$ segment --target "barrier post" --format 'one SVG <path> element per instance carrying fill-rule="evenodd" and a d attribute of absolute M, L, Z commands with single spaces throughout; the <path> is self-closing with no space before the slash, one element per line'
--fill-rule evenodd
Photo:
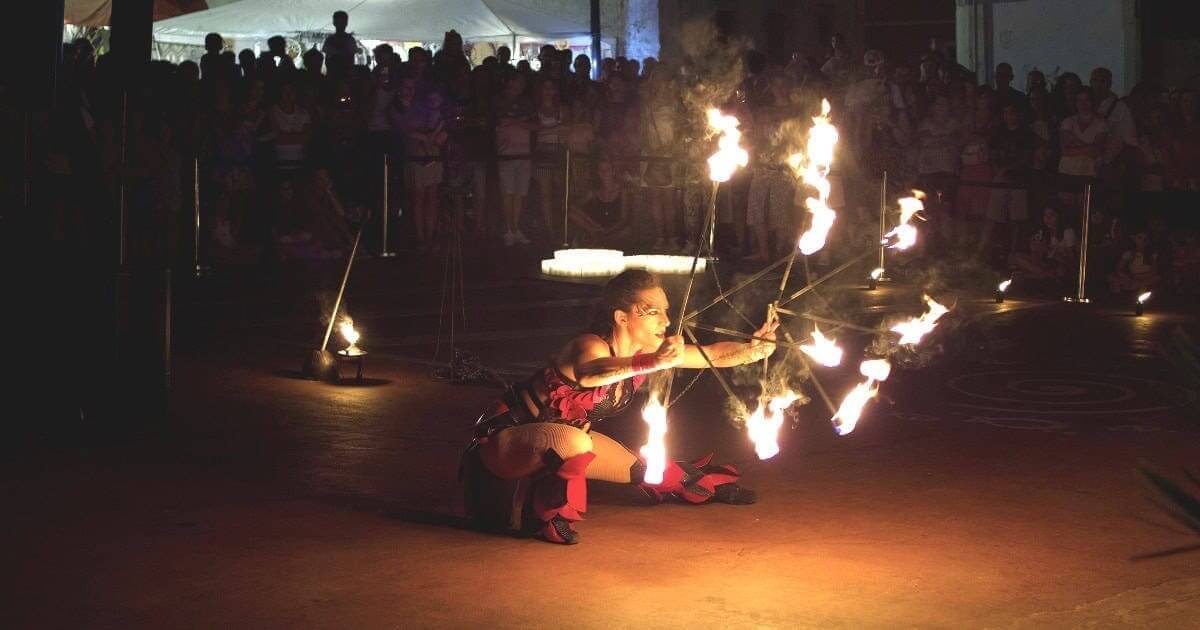
<path fill-rule="evenodd" d="M 1081 234 L 1078 281 L 1076 295 L 1064 297 L 1064 301 L 1083 304 L 1090 302 L 1085 293 L 1086 289 L 1087 255 L 1090 221 L 1090 209 L 1092 200 L 1093 184 L 1085 184 Z"/>
<path fill-rule="evenodd" d="M 396 253 L 389 250 L 389 224 L 390 202 L 390 161 L 389 154 L 385 151 L 383 157 L 383 179 L 381 225 L 381 247 L 379 256 L 382 258 L 388 258 L 395 257 Z"/>

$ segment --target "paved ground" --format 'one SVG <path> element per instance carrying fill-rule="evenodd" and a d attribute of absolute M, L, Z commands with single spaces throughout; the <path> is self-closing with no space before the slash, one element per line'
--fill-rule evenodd
<path fill-rule="evenodd" d="M 352 282 L 348 305 L 371 352 L 363 385 L 335 386 L 295 378 L 301 359 L 320 332 L 313 276 L 301 274 L 216 279 L 180 294 L 176 364 L 169 418 L 132 438 L 37 445 L 5 463 L 7 587 L 0 622 L 5 627 L 606 627 L 967 628 L 1200 627 L 1200 551 L 1141 560 L 1139 556 L 1196 543 L 1162 516 L 1134 469 L 1140 459 L 1173 473 L 1200 462 L 1197 385 L 1178 376 L 1160 354 L 1173 329 L 1197 330 L 1186 308 L 1153 309 L 1138 319 L 1117 308 L 1019 299 L 999 305 L 969 294 L 939 293 L 957 306 L 920 356 L 907 356 L 851 436 L 835 437 L 818 395 L 784 433 L 779 457 L 758 463 L 743 435 L 723 419 L 721 389 L 706 375 L 673 412 L 671 452 L 692 456 L 714 448 L 720 460 L 744 463 L 746 483 L 763 497 L 756 506 L 646 506 L 632 489 L 594 484 L 583 544 L 571 549 L 463 529 L 454 471 L 469 425 L 497 389 L 432 380 L 441 288 L 438 262 L 366 260 Z M 457 340 L 504 376 L 529 372 L 583 322 L 595 296 L 595 286 L 549 282 L 511 271 L 532 269 L 531 260 L 510 259 L 500 266 L 468 261 L 465 332 Z M 918 289 L 904 284 L 869 293 L 847 283 L 833 283 L 810 303 L 871 326 L 891 314 L 920 312 Z M 831 397 L 840 398 L 853 381 L 850 369 L 818 372 Z M 640 444 L 640 420 L 633 416 L 612 421 L 613 434 Z M 714 309 L 710 322 L 737 324 L 727 311 Z"/>

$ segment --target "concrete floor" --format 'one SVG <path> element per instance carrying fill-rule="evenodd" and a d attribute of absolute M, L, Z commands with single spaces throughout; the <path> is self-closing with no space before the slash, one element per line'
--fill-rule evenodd
<path fill-rule="evenodd" d="M 437 329 L 440 268 L 402 260 L 364 262 L 351 287 L 347 304 L 370 351 L 364 385 L 338 386 L 296 379 L 295 370 L 320 329 L 306 280 L 211 281 L 179 301 L 180 339 L 168 418 L 135 438 L 38 445 L 5 464 L 7 589 L 0 626 L 22 628 L 243 627 L 274 628 L 540 627 L 1023 628 L 1200 628 L 1200 551 L 1141 560 L 1138 556 L 1197 543 L 1158 510 L 1134 468 L 1140 460 L 1172 473 L 1200 464 L 1196 383 L 1180 378 L 1159 354 L 1172 328 L 1197 329 L 1183 308 L 1133 317 L 1110 307 L 1015 299 L 1001 305 L 960 293 L 954 312 L 930 341 L 924 367 L 896 370 L 851 436 L 836 437 L 817 395 L 782 437 L 779 457 L 757 462 L 745 437 L 719 414 L 724 395 L 708 375 L 672 410 L 671 453 L 690 457 L 715 448 L 719 460 L 744 463 L 745 484 L 761 493 L 756 506 L 646 506 L 633 489 L 594 483 L 582 544 L 571 548 L 480 533 L 461 527 L 456 461 L 474 418 L 497 393 L 495 387 L 454 385 L 429 378 Z M 583 321 L 597 290 L 593 286 L 554 283 L 478 266 L 468 278 L 466 346 L 509 377 L 531 371 Z M 917 288 L 901 285 L 870 293 L 842 284 L 820 294 L 840 313 L 870 323 L 890 313 L 919 313 Z M 818 373 L 835 400 L 852 386 L 851 368 Z M 604 428 L 635 445 L 643 438 L 636 413 Z M 715 308 L 712 323 L 730 320 Z"/>

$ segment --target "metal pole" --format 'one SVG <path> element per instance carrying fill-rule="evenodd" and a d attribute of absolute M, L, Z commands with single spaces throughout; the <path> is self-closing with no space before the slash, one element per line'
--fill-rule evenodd
<path fill-rule="evenodd" d="M 882 174 L 880 200 L 879 227 L 878 268 L 885 269 L 885 246 L 882 242 L 885 240 L 886 228 L 887 198 L 888 175 L 885 169 Z M 877 279 L 877 281 L 887 281 L 886 272 Z"/>
<path fill-rule="evenodd" d="M 590 23 L 591 37 L 592 79 L 598 79 L 600 75 L 601 62 L 602 58 L 601 33 L 601 23 L 600 0 L 590 0 Z"/>
<path fill-rule="evenodd" d="M 172 277 L 171 270 L 168 266 L 164 271 L 164 339 L 163 372 L 165 385 L 169 387 L 171 379 L 172 353 Z"/>
<path fill-rule="evenodd" d="M 364 223 L 360 226 L 355 238 L 346 267 L 344 274 L 327 327 L 321 347 L 321 352 L 325 352 L 334 325 L 353 264 L 362 233 Z"/>
<path fill-rule="evenodd" d="M 126 165 L 127 126 L 128 122 L 127 113 L 128 88 L 123 88 L 122 97 L 121 128 L 121 137 L 120 142 L 121 146 L 120 165 L 118 173 L 119 191 L 118 208 L 119 214 L 118 218 L 119 246 L 119 265 L 124 267 L 126 260 L 126 179 L 125 175 Z"/>
<path fill-rule="evenodd" d="M 563 221 L 563 237 L 562 246 L 565 248 L 569 247 L 568 229 L 569 221 L 570 195 L 570 184 L 571 162 L 570 150 L 568 147 L 565 152 L 564 181 Z"/>
<path fill-rule="evenodd" d="M 383 193 L 381 227 L 381 246 L 380 257 L 384 258 L 388 258 L 396 256 L 394 252 L 389 251 L 388 241 L 390 202 L 389 194 L 390 176 L 390 161 L 389 154 L 385 151 L 383 157 Z"/>
<path fill-rule="evenodd" d="M 196 156 L 193 166 L 193 272 L 196 277 L 200 277 L 207 270 L 205 266 L 201 264 L 200 259 L 201 224 L 201 201 L 199 160 Z"/>
<path fill-rule="evenodd" d="M 1090 211 L 1093 187 L 1090 183 L 1085 185 L 1084 192 L 1083 217 L 1081 233 L 1079 267 L 1077 293 L 1074 299 L 1067 298 L 1068 301 L 1074 301 L 1078 303 L 1086 303 L 1090 300 L 1086 299 L 1085 290 L 1087 266 L 1087 251 L 1089 235 Z"/>
<path fill-rule="evenodd" d="M 31 112 L 27 110 L 24 117 L 23 142 L 23 209 L 28 213 L 30 209 L 31 199 L 32 158 L 31 153 Z"/>

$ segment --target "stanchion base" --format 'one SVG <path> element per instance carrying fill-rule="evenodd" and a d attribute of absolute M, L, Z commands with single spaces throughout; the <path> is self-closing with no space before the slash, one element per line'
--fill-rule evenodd
<path fill-rule="evenodd" d="M 1068 297 L 1063 297 L 1063 301 L 1069 303 L 1087 304 L 1091 301 L 1087 298 L 1079 298 L 1072 296 L 1066 296 Z"/>
<path fill-rule="evenodd" d="M 393 258 L 397 255 L 395 252 L 385 251 L 386 252 L 381 252 L 377 255 L 381 258 Z"/>
<path fill-rule="evenodd" d="M 205 276 L 210 272 L 210 268 L 205 265 L 195 265 L 193 271 L 194 277 L 199 278 Z"/>

